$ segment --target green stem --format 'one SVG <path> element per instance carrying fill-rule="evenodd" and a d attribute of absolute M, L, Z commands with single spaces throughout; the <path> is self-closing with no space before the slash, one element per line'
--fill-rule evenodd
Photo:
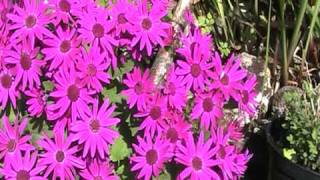
<path fill-rule="evenodd" d="M 318 14 L 320 7 L 320 0 L 317 0 L 317 2 L 314 9 L 312 13 L 312 18 L 309 31 L 307 38 L 307 40 L 305 46 L 305 47 L 302 52 L 302 61 L 300 71 L 302 72 L 304 68 L 304 65 L 306 61 L 307 50 L 308 51 L 311 39 L 313 35 L 313 31 L 316 21 L 318 18 Z M 309 80 L 311 83 L 311 80 L 309 76 Z"/>
<path fill-rule="evenodd" d="M 287 85 L 288 79 L 288 66 L 287 49 L 286 34 L 286 30 L 284 17 L 285 7 L 285 1 L 283 0 L 279 0 L 280 14 L 280 25 L 281 37 L 280 38 L 282 56 L 281 59 L 282 57 L 281 79 L 281 85 L 283 86 Z"/>
<path fill-rule="evenodd" d="M 294 31 L 291 40 L 288 53 L 288 58 L 289 62 L 288 63 L 290 64 L 293 57 L 294 52 L 300 38 L 301 32 L 300 33 L 300 28 L 302 24 L 303 19 L 307 8 L 308 2 L 308 0 L 301 0 L 301 4 L 300 8 L 296 22 L 295 26 L 294 27 Z"/>

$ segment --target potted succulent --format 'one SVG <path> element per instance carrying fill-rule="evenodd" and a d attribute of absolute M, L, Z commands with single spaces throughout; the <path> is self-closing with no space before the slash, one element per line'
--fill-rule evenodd
<path fill-rule="evenodd" d="M 316 179 L 320 179 L 320 160 L 319 156 L 320 148 L 320 93 L 320 86 L 313 87 L 311 83 L 304 82 L 302 91 L 293 89 L 284 91 L 282 94 L 280 106 L 283 111 L 283 116 L 274 120 L 268 125 L 266 130 L 267 134 L 267 138 L 270 148 L 270 170 L 269 176 L 273 179 L 306 179 L 311 180 Z"/>

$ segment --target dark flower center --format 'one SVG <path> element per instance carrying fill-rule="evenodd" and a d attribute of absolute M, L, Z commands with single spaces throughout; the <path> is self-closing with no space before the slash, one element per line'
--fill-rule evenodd
<path fill-rule="evenodd" d="M 70 85 L 67 90 L 67 95 L 71 102 L 72 100 L 73 102 L 77 100 L 79 97 L 80 91 L 78 87 L 74 84 L 72 85 Z"/>
<path fill-rule="evenodd" d="M 96 67 L 92 64 L 89 64 L 87 67 L 87 74 L 90 76 L 95 76 L 97 72 L 97 71 Z"/>
<path fill-rule="evenodd" d="M 14 151 L 16 147 L 16 143 L 15 140 L 11 139 L 10 139 L 7 145 L 7 148 L 9 152 L 13 152 Z"/>
<path fill-rule="evenodd" d="M 203 101 L 203 105 L 202 103 L 203 107 L 203 108 L 205 112 L 209 112 L 212 111 L 213 107 L 213 103 L 211 98 L 209 97 L 205 98 Z"/>
<path fill-rule="evenodd" d="M 148 18 L 144 18 L 142 21 L 142 25 L 143 29 L 148 30 L 152 27 L 152 23 L 150 19 Z"/>
<path fill-rule="evenodd" d="M 191 69 L 191 75 L 196 78 L 197 77 L 200 75 L 201 71 L 200 65 L 198 64 L 192 64 Z"/>
<path fill-rule="evenodd" d="M 168 86 L 169 93 L 172 95 L 174 95 L 176 91 L 176 87 L 174 83 L 170 82 Z"/>
<path fill-rule="evenodd" d="M 249 102 L 249 92 L 247 90 L 243 90 L 245 91 L 242 91 L 242 101 L 245 105 L 246 104 Z"/>
<path fill-rule="evenodd" d="M 142 94 L 143 90 L 143 86 L 142 86 L 141 82 L 139 82 L 135 84 L 134 89 L 135 93 L 138 95 Z"/>
<path fill-rule="evenodd" d="M 30 176 L 29 172 L 28 172 L 24 170 L 21 170 L 17 172 L 16 179 L 19 180 L 29 180 L 30 178 Z"/>
<path fill-rule="evenodd" d="M 102 180 L 104 179 L 100 176 L 96 176 L 95 175 L 94 180 Z"/>
<path fill-rule="evenodd" d="M 6 22 L 7 18 L 6 16 L 9 11 L 7 8 L 4 8 L 1 13 L 1 18 L 2 22 Z"/>
<path fill-rule="evenodd" d="M 9 74 L 4 74 L 1 78 L 1 83 L 4 88 L 9 89 L 10 88 L 12 84 L 12 80 L 11 76 L 7 75 Z"/>
<path fill-rule="evenodd" d="M 94 25 L 92 29 L 92 31 L 94 35 L 96 38 L 100 38 L 104 36 L 104 27 L 100 24 L 98 23 Z"/>
<path fill-rule="evenodd" d="M 146 153 L 146 160 L 149 165 L 151 165 L 155 164 L 158 158 L 158 155 L 156 150 L 152 149 L 150 150 Z"/>
<path fill-rule="evenodd" d="M 65 12 L 69 12 L 71 8 L 70 3 L 66 0 L 62 0 L 59 2 L 59 6 L 61 10 Z"/>
<path fill-rule="evenodd" d="M 120 13 L 117 18 L 118 18 L 118 23 L 120 24 L 124 24 L 128 21 L 127 20 L 124 13 Z"/>
<path fill-rule="evenodd" d="M 223 85 L 228 85 L 229 83 L 229 78 L 227 74 L 224 74 L 221 78 L 220 80 Z"/>
<path fill-rule="evenodd" d="M 31 28 L 36 24 L 36 20 L 37 21 L 35 16 L 31 15 L 29 15 L 25 20 L 25 24 L 27 28 Z"/>
<path fill-rule="evenodd" d="M 56 159 L 58 162 L 62 162 L 64 160 L 65 156 L 64 152 L 60 150 L 56 153 Z"/>
<path fill-rule="evenodd" d="M 90 123 L 90 128 L 93 133 L 94 133 L 98 132 L 100 128 L 100 124 L 98 120 L 92 120 Z"/>
<path fill-rule="evenodd" d="M 60 50 L 63 54 L 64 53 L 68 52 L 71 48 L 71 44 L 69 40 L 65 40 L 61 42 L 63 43 L 60 44 Z"/>
<path fill-rule="evenodd" d="M 159 106 L 155 106 L 151 109 L 150 114 L 150 115 L 153 120 L 158 120 L 156 119 L 160 118 L 161 114 L 161 108 Z"/>
<path fill-rule="evenodd" d="M 192 166 L 195 170 L 199 170 L 202 169 L 202 160 L 198 157 L 194 157 L 192 160 Z"/>
<path fill-rule="evenodd" d="M 178 134 L 176 130 L 176 129 L 171 127 L 171 128 L 168 129 L 166 135 L 167 139 L 169 139 L 171 143 L 175 143 L 178 139 Z"/>
<path fill-rule="evenodd" d="M 218 150 L 218 154 L 220 158 L 224 158 L 226 156 L 226 152 L 224 148 L 225 147 L 221 147 L 219 151 Z"/>
<path fill-rule="evenodd" d="M 29 55 L 25 53 L 22 53 L 20 58 L 20 62 L 21 66 L 24 70 L 29 70 L 31 66 L 32 62 Z"/>

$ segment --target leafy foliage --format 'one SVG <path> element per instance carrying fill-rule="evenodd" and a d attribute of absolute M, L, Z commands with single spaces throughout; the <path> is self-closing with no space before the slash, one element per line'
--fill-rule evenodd
<path fill-rule="evenodd" d="M 320 171 L 320 161 L 319 157 L 320 149 L 320 110 L 320 86 L 313 88 L 311 84 L 304 82 L 304 88 L 305 94 L 301 96 L 298 92 L 288 92 L 284 94 L 284 98 L 286 106 L 286 114 L 284 122 L 282 126 L 286 131 L 286 140 L 283 151 L 285 157 L 297 163 L 301 164 L 310 168 L 314 170 Z"/>

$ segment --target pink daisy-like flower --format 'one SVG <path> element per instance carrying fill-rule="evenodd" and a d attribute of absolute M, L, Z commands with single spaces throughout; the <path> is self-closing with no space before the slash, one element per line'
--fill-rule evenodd
<path fill-rule="evenodd" d="M 114 142 L 114 139 L 118 137 L 119 135 L 117 131 L 112 130 L 112 126 L 116 126 L 120 121 L 120 119 L 112 117 L 112 114 L 117 106 L 113 106 L 115 105 L 110 106 L 109 101 L 106 99 L 103 104 L 99 108 L 99 102 L 97 98 L 93 105 L 93 109 L 88 116 L 82 117 L 83 120 L 79 120 L 71 124 L 71 129 L 74 133 L 74 140 L 78 140 L 78 144 L 84 144 L 84 148 L 82 156 L 84 157 L 90 153 L 91 157 L 94 158 L 97 152 L 103 160 L 108 152 L 108 146 Z"/>
<path fill-rule="evenodd" d="M 129 4 L 128 0 L 118 0 L 114 5 L 113 3 L 112 8 L 110 14 L 110 15 L 112 19 L 113 29 L 114 27 L 116 36 L 118 36 L 122 33 L 125 33 L 131 31 L 133 25 L 128 21 L 129 17 L 133 15 L 136 8 L 130 3 Z"/>
<path fill-rule="evenodd" d="M 71 120 L 74 121 L 80 116 L 85 118 L 85 114 L 89 114 L 89 110 L 88 103 L 92 102 L 92 99 L 86 89 L 79 85 L 78 80 L 79 82 L 77 75 L 73 66 L 70 70 L 62 69 L 53 76 L 57 83 L 55 85 L 55 90 L 49 94 L 50 96 L 57 99 L 55 103 L 48 105 L 47 109 L 52 112 L 55 112 L 50 119 L 56 119 L 64 115 L 69 108 L 71 108 Z"/>
<path fill-rule="evenodd" d="M 44 92 L 40 89 L 33 89 L 25 91 L 24 90 L 24 94 L 28 97 L 28 99 L 26 103 L 28 106 L 28 111 L 30 114 L 30 116 L 39 117 L 45 112 L 46 108 L 46 98 Z"/>
<path fill-rule="evenodd" d="M 182 111 L 182 108 L 186 105 L 187 97 L 186 87 L 181 82 L 183 81 L 183 77 L 182 76 L 178 76 L 175 74 L 174 67 L 172 67 L 172 68 L 167 75 L 165 84 L 163 92 L 167 101 L 170 106 L 175 108 L 180 111 Z"/>
<path fill-rule="evenodd" d="M 15 32 L 11 35 L 11 39 L 15 39 L 24 40 L 29 39 L 31 43 L 31 47 L 34 47 L 35 40 L 35 36 L 36 37 L 41 40 L 43 40 L 43 36 L 52 36 L 52 34 L 45 26 L 49 23 L 50 19 L 48 15 L 45 14 L 46 8 L 47 8 L 43 1 L 25 0 L 23 0 L 24 4 L 24 9 L 18 6 L 14 6 L 14 10 L 15 14 L 11 13 L 7 14 L 7 16 L 12 22 L 12 26 L 11 24 L 9 28 Z"/>
<path fill-rule="evenodd" d="M 242 87 L 241 80 L 245 78 L 247 74 L 246 71 L 240 68 L 240 59 L 236 58 L 235 59 L 233 54 L 224 66 L 222 64 L 221 58 L 218 52 L 215 52 L 214 60 L 215 70 L 214 72 L 210 72 L 210 76 L 213 80 L 213 82 L 209 86 L 213 89 L 217 89 L 223 94 L 225 99 L 229 100 L 230 96 L 235 97 L 233 98 L 237 99 L 238 91 L 242 89 Z"/>
<path fill-rule="evenodd" d="M 54 8 L 54 24 L 57 25 L 62 21 L 63 23 L 67 24 L 70 22 L 74 23 L 74 20 L 71 13 L 75 7 L 76 3 L 76 0 L 49 0 L 48 4 Z"/>
<path fill-rule="evenodd" d="M 97 160 L 93 160 L 88 166 L 87 164 L 87 168 L 86 168 L 80 172 L 81 177 L 87 180 L 117 180 L 120 178 L 113 174 L 112 169 L 108 163 L 104 161 L 104 162 Z"/>
<path fill-rule="evenodd" d="M 18 85 L 21 81 L 21 85 L 22 83 L 21 90 L 24 91 L 27 87 L 30 89 L 41 86 L 40 85 L 40 76 L 42 75 L 41 68 L 45 63 L 45 62 L 38 59 L 37 57 L 39 50 L 39 48 L 32 48 L 28 43 L 24 43 L 22 44 L 12 44 L 12 50 L 8 51 L 7 53 L 7 57 L 5 60 L 6 63 L 15 65 L 16 71 L 16 75 L 15 80 Z"/>
<path fill-rule="evenodd" d="M 78 37 L 75 29 L 63 31 L 60 25 L 57 29 L 57 36 L 43 40 L 43 43 L 50 47 L 46 48 L 45 48 L 41 51 L 45 54 L 45 59 L 51 61 L 50 66 L 50 70 L 58 68 L 61 65 L 69 67 L 74 64 L 76 58 L 80 52 L 79 47 L 81 43 L 81 41 Z"/>
<path fill-rule="evenodd" d="M 6 107 L 8 100 L 9 98 L 14 108 L 16 108 L 16 97 L 18 96 L 18 92 L 16 90 L 16 86 L 17 84 L 13 76 L 10 71 L 4 68 L 0 72 L 0 92 L 1 96 L 0 97 L 0 101 L 2 105 L 2 109 L 4 109 Z"/>
<path fill-rule="evenodd" d="M 213 46 L 212 43 L 213 41 L 210 35 L 205 35 L 201 33 L 201 29 L 199 28 L 194 28 L 196 29 L 191 29 L 191 31 L 187 36 L 183 35 L 182 36 L 180 39 L 181 39 L 183 47 L 180 48 L 176 50 L 179 53 L 185 56 L 187 56 L 194 48 L 194 46 L 198 46 L 199 47 L 199 51 L 195 53 L 201 53 L 201 54 L 206 61 L 210 60 L 210 58 L 208 58 L 212 55 L 211 51 Z"/>
<path fill-rule="evenodd" d="M 165 123 L 163 128 L 164 128 L 163 134 L 168 141 L 173 145 L 175 146 L 177 142 L 188 138 L 188 136 L 192 127 L 191 124 L 187 123 L 184 119 L 182 114 L 179 112 L 173 112 L 171 111 L 166 114 L 165 118 L 164 118 L 166 123 Z"/>
<path fill-rule="evenodd" d="M 35 180 L 47 180 L 38 174 L 42 173 L 40 172 L 46 167 L 44 166 L 37 166 L 37 154 L 36 152 L 32 153 L 28 150 L 23 157 L 21 153 L 21 152 L 16 153 L 15 156 L 9 158 L 11 159 L 6 163 L 2 169 L 0 169 L 1 174 L 7 179 L 28 180 L 30 179 Z"/>
<path fill-rule="evenodd" d="M 235 99 L 238 101 L 239 109 L 240 109 L 246 112 L 251 116 L 255 114 L 257 106 L 258 105 L 256 100 L 255 99 L 256 95 L 255 88 L 257 82 L 256 81 L 256 76 L 254 75 L 247 79 L 247 81 L 243 84 L 243 88 L 240 90 L 240 94 L 239 98 Z"/>
<path fill-rule="evenodd" d="M 143 0 L 140 0 L 137 2 L 138 10 L 136 13 L 136 15 L 132 16 L 128 19 L 134 26 L 132 32 L 135 36 L 132 40 L 131 45 L 133 47 L 137 45 L 139 42 L 139 47 L 141 52 L 143 49 L 146 49 L 149 56 L 152 54 L 152 50 L 154 46 L 161 45 L 162 47 L 164 46 L 163 41 L 164 38 L 167 37 L 167 32 L 166 34 L 165 30 L 170 28 L 171 27 L 169 23 L 163 22 L 162 19 L 166 14 L 165 12 L 160 13 L 158 10 L 159 7 L 157 5 L 153 5 L 149 12 L 147 6 L 147 1 Z"/>
<path fill-rule="evenodd" d="M 78 146 L 71 146 L 73 139 L 72 135 L 68 135 L 65 139 L 64 134 L 64 127 L 62 127 L 54 133 L 54 140 L 50 139 L 47 135 L 43 135 L 42 139 L 38 140 L 38 145 L 44 149 L 44 153 L 39 155 L 40 157 L 38 164 L 40 166 L 45 166 L 46 168 L 44 175 L 47 178 L 52 173 L 52 179 L 57 179 L 58 176 L 61 180 L 68 179 L 70 180 L 75 179 L 75 172 L 76 168 L 82 169 L 85 168 L 85 163 L 79 158 L 74 154 L 78 152 Z"/>
<path fill-rule="evenodd" d="M 228 141 L 229 139 L 229 134 L 224 132 L 222 128 L 216 128 L 218 129 L 212 131 L 212 135 L 214 140 L 216 143 L 217 150 L 216 157 L 219 162 L 218 166 L 221 170 L 220 173 L 222 173 L 223 179 L 234 179 L 235 177 L 239 177 L 243 175 L 244 171 L 246 168 L 246 164 L 252 156 L 248 154 L 248 150 L 243 154 L 237 152 L 237 150 L 234 145 L 229 145 Z M 242 160 L 238 162 L 237 161 L 237 160 Z"/>
<path fill-rule="evenodd" d="M 204 132 L 200 132 L 200 134 L 197 142 L 195 142 L 192 134 L 190 132 L 188 139 L 184 142 L 177 142 L 176 162 L 180 163 L 187 166 L 179 175 L 179 179 L 189 179 L 193 180 L 208 179 L 220 179 L 218 174 L 211 168 L 216 166 L 220 163 L 214 157 L 216 153 L 216 148 L 214 147 L 214 143 L 212 138 L 210 138 L 205 142 Z"/>
<path fill-rule="evenodd" d="M 201 126 L 207 130 L 208 130 L 210 126 L 212 126 L 216 127 L 217 123 L 216 121 L 221 118 L 223 117 L 223 99 L 221 94 L 219 93 L 215 93 L 211 92 L 209 93 L 202 93 L 197 94 L 195 101 L 195 105 L 192 110 L 191 117 L 193 119 L 195 119 L 200 118 L 200 122 Z"/>
<path fill-rule="evenodd" d="M 173 155 L 172 150 L 168 141 L 161 139 L 159 135 L 156 137 L 154 142 L 152 142 L 152 138 L 148 135 L 147 134 L 143 140 L 141 137 L 137 137 L 139 145 L 133 144 L 133 145 L 135 152 L 135 154 L 130 159 L 133 165 L 132 169 L 130 170 L 135 171 L 139 170 L 138 179 L 142 179 L 144 177 L 145 180 L 147 180 L 151 179 L 152 175 L 154 176 L 158 176 L 161 171 L 162 171 L 164 167 L 164 163 L 172 158 Z"/>
<path fill-rule="evenodd" d="M 134 115 L 134 117 L 144 117 L 144 118 L 143 122 L 139 125 L 139 130 L 145 130 L 145 133 L 149 133 L 153 137 L 157 132 L 157 134 L 161 134 L 163 127 L 164 120 L 163 119 L 167 111 L 167 103 L 164 98 L 160 95 L 159 94 L 155 94 L 147 105 L 146 109 L 143 110 Z"/>
<path fill-rule="evenodd" d="M 77 69 L 81 72 L 79 72 L 79 77 L 82 81 L 82 85 L 86 85 L 89 89 L 93 88 L 95 91 L 100 92 L 103 90 L 102 83 L 108 84 L 110 81 L 111 77 L 107 72 L 107 70 L 110 65 L 111 64 L 105 61 L 106 54 L 104 53 L 100 53 L 100 49 L 96 46 L 94 46 L 90 48 L 89 52 L 86 52 L 85 48 L 80 49 L 82 50 L 82 55 L 83 57 L 79 59 L 76 65 Z"/>
<path fill-rule="evenodd" d="M 34 147 L 28 143 L 32 136 L 28 135 L 22 136 L 24 135 L 22 135 L 26 127 L 27 123 L 27 119 L 23 118 L 19 126 L 18 121 L 16 117 L 14 126 L 11 125 L 7 116 L 3 116 L 2 120 L 3 124 L 3 127 L 4 128 L 0 129 L 0 160 L 4 157 L 8 158 L 16 155 L 17 152 L 32 150 L 34 149 Z"/>
<path fill-rule="evenodd" d="M 127 102 L 129 106 L 129 108 L 132 108 L 136 103 L 137 105 L 137 109 L 141 111 L 146 108 L 146 104 L 148 100 L 149 98 L 150 100 L 150 95 L 154 89 L 154 86 L 153 81 L 148 69 L 144 71 L 143 75 L 140 69 L 136 67 L 131 73 L 127 73 L 126 77 L 127 78 L 123 80 L 123 82 L 129 89 L 124 90 L 120 93 L 127 97 Z"/>
<path fill-rule="evenodd" d="M 102 49 L 106 51 L 107 53 L 107 60 L 111 59 L 112 64 L 113 68 L 117 68 L 117 59 L 115 56 L 113 47 L 118 45 L 118 42 L 114 39 L 110 33 L 112 29 L 111 24 L 107 19 L 108 17 L 108 13 L 106 9 L 104 8 L 93 8 L 95 9 L 91 9 L 88 13 L 83 13 L 83 14 L 80 18 L 79 23 L 81 26 L 79 30 L 80 36 L 85 42 L 89 42 L 92 45 L 96 44 L 102 47 Z"/>
<path fill-rule="evenodd" d="M 196 44 L 193 49 L 193 50 L 189 51 L 187 56 L 186 54 L 185 56 L 186 60 L 178 60 L 177 63 L 179 67 L 176 71 L 176 74 L 184 77 L 183 84 L 186 84 L 188 90 L 192 87 L 193 90 L 205 90 L 205 82 L 208 78 L 208 74 L 213 66 L 213 64 L 212 63 L 208 63 L 206 59 L 203 59 L 202 52 L 201 54 L 200 47 Z"/>

